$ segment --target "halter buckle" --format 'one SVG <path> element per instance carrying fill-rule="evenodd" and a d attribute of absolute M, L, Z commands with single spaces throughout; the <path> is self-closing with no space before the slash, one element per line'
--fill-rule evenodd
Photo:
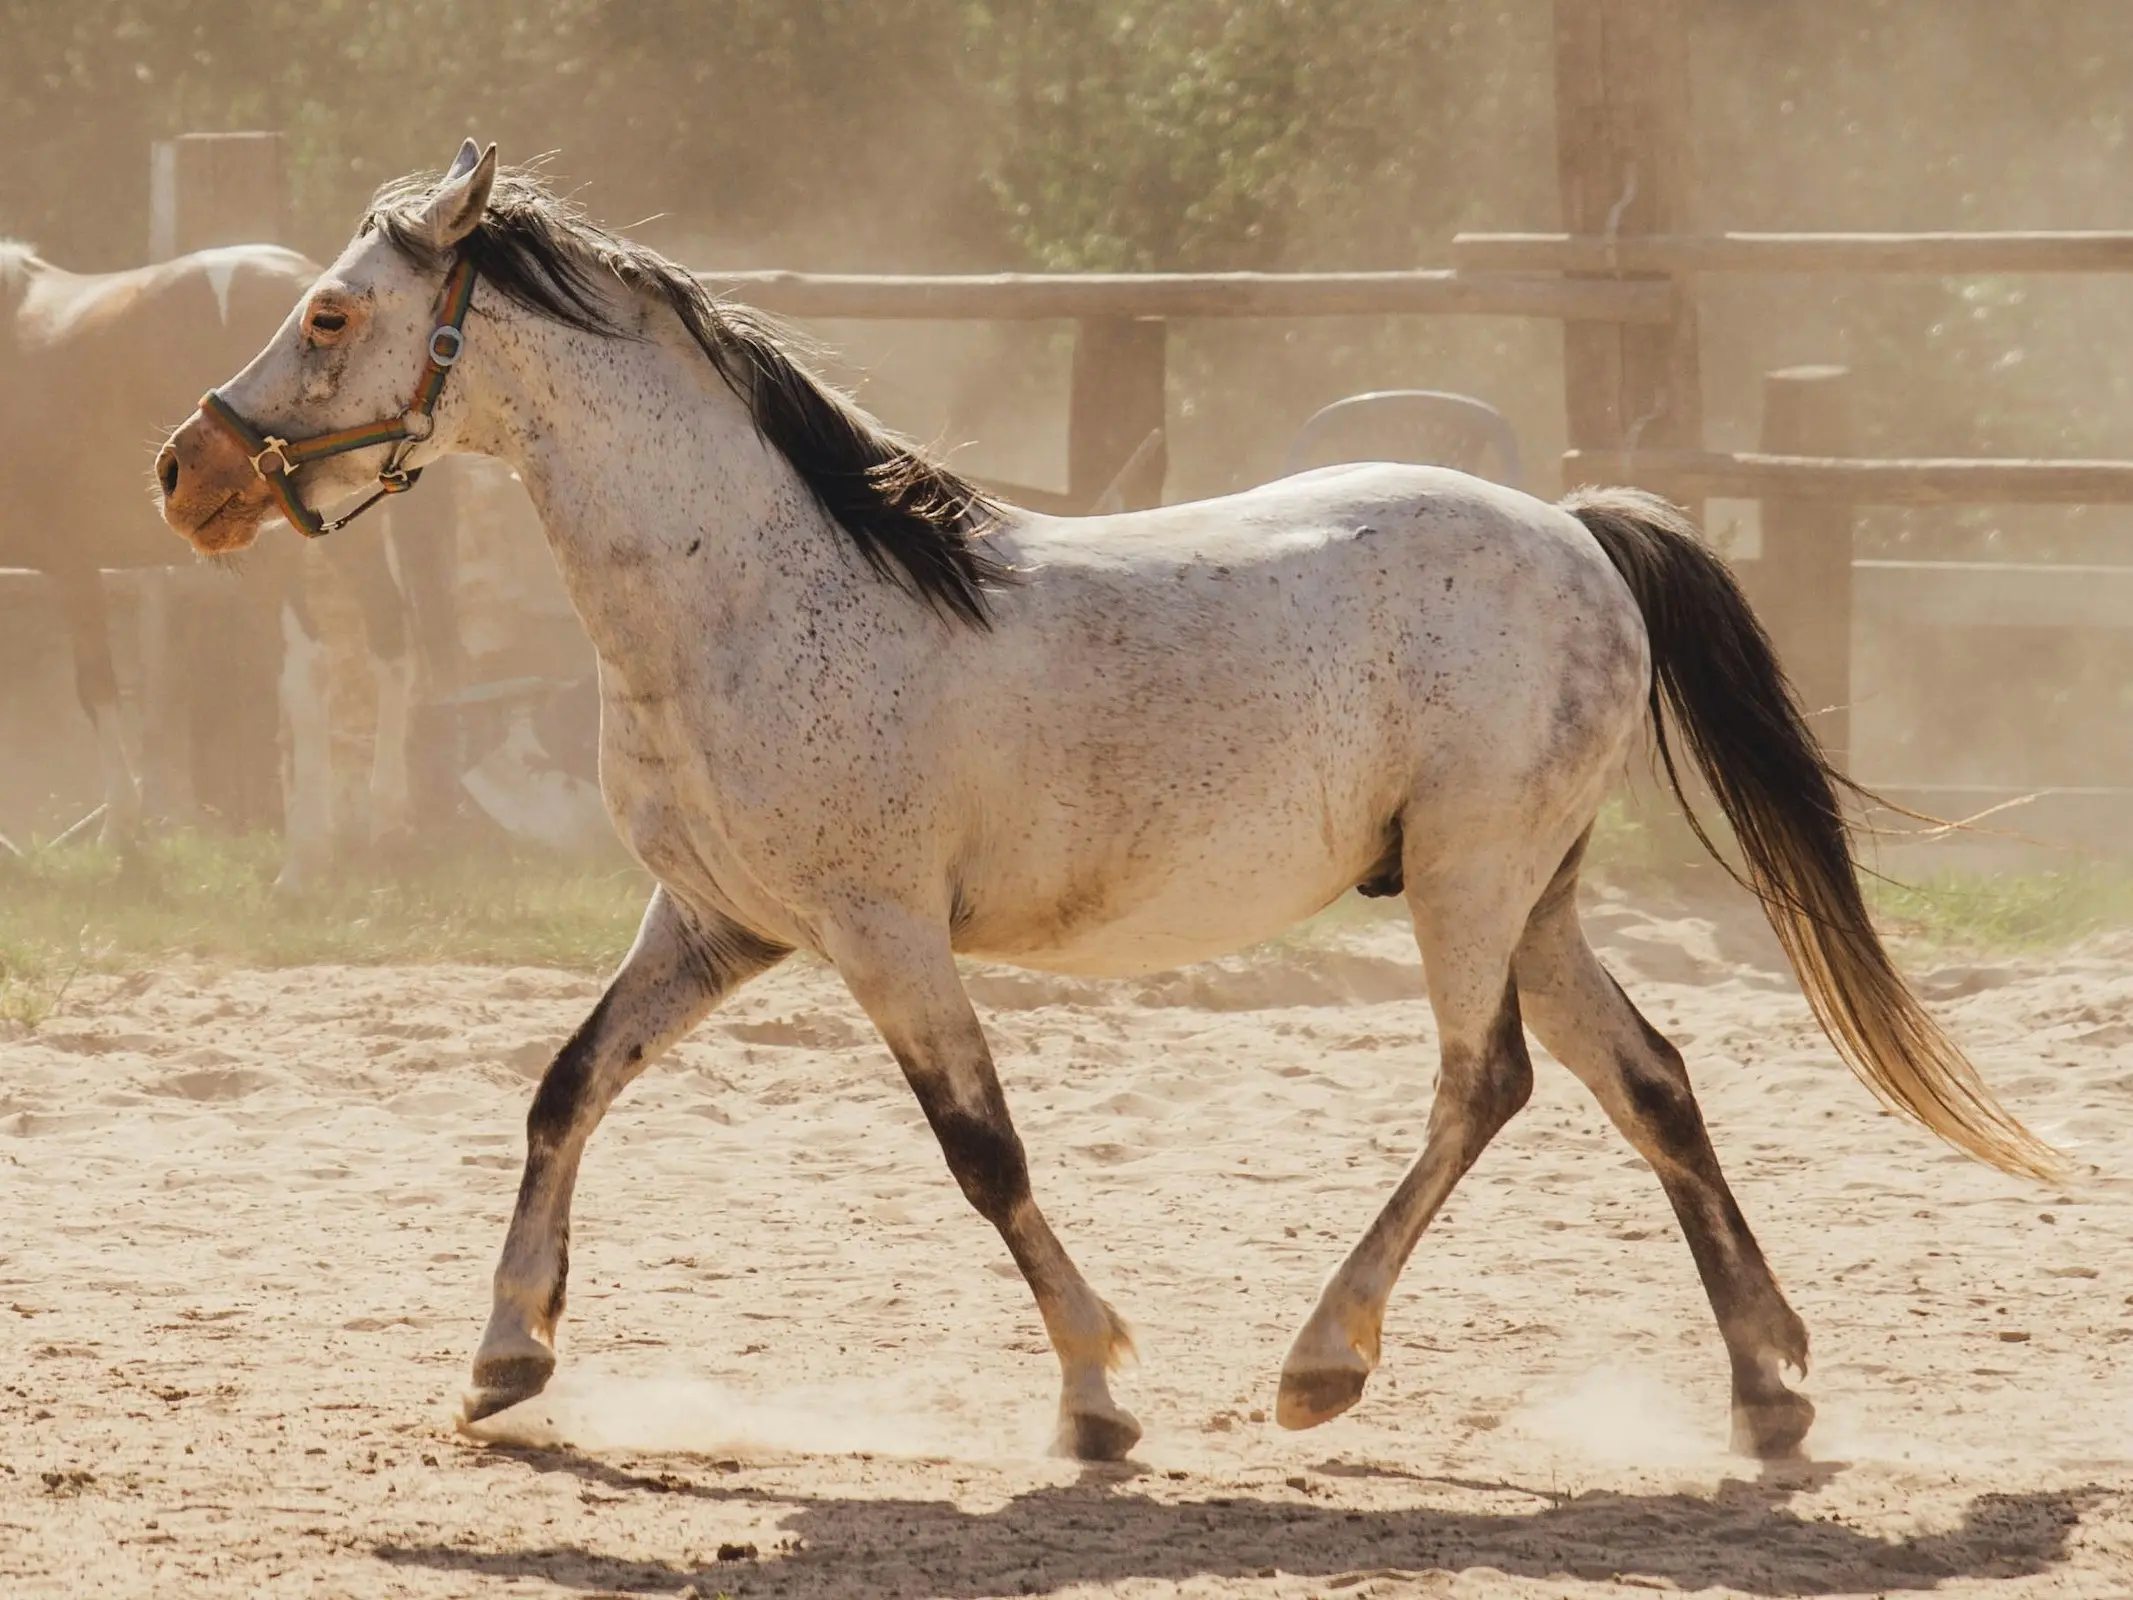
<path fill-rule="evenodd" d="M 263 448 L 249 459 L 257 476 L 264 480 L 268 475 L 263 463 L 270 455 L 278 461 L 277 471 L 286 478 L 294 469 L 286 453 L 291 446 L 289 441 L 268 434 L 263 441 Z"/>
<path fill-rule="evenodd" d="M 441 324 L 433 329 L 428 346 L 429 360 L 439 368 L 448 370 L 460 359 L 465 340 L 461 329 L 450 324 Z M 440 349 L 440 341 L 448 341 L 444 349 Z"/>
<path fill-rule="evenodd" d="M 380 471 L 377 481 L 383 494 L 395 494 L 405 492 L 413 487 L 421 469 L 410 470 L 398 468 L 388 468 Z"/>

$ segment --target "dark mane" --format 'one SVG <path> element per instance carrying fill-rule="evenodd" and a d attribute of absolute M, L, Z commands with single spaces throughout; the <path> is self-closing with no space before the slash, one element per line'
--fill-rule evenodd
<path fill-rule="evenodd" d="M 459 247 L 491 287 L 525 309 L 581 331 L 617 338 L 636 336 L 614 320 L 600 279 L 611 276 L 629 288 L 656 296 L 672 310 L 749 411 L 762 438 L 782 455 L 872 569 L 947 614 L 980 627 L 989 626 L 986 590 L 1013 582 L 1012 571 L 980 542 L 998 520 L 999 508 L 975 486 L 883 427 L 801 367 L 777 323 L 755 311 L 716 299 L 691 273 L 655 252 L 603 229 L 524 170 L 499 172 L 482 223 Z M 407 178 L 381 188 L 362 227 L 381 231 L 403 255 L 425 267 L 444 268 L 420 227 L 422 208 L 438 186 L 435 178 Z"/>

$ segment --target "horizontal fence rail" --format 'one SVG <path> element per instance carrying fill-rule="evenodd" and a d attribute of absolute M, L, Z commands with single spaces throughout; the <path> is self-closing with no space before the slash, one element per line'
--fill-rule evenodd
<path fill-rule="evenodd" d="M 2133 504 L 2133 460 L 2091 460 L 1850 458 L 1741 452 L 1571 451 L 1564 454 L 1563 471 L 1565 484 L 1643 483 L 1681 499 L 1713 498 L 1822 500 L 1854 505 L 1907 506 L 2055 504 L 2086 505 Z"/>
<path fill-rule="evenodd" d="M 1672 288 L 1665 283 L 1624 283 L 1534 274 L 1417 270 L 1387 272 L 1152 274 L 1021 274 L 902 276 L 700 271 L 695 275 L 709 288 L 767 311 L 805 318 L 881 320 L 960 320 L 1131 319 L 1417 315 L 1492 315 L 1623 324 L 1663 325 L 1674 313 Z"/>
<path fill-rule="evenodd" d="M 2133 630 L 2133 567 L 2072 563 L 2065 564 L 1863 559 L 1851 562 L 1854 608 L 1863 619 L 1914 627 L 1957 627 Z"/>
<path fill-rule="evenodd" d="M 1658 234 L 1609 236 L 1556 233 L 1465 233 L 1455 236 L 1451 251 L 1461 271 L 1564 272 L 1652 274 L 1719 273 L 1841 273 L 1964 276 L 2018 273 L 2133 273 L 2133 231 L 2031 231 L 2025 232 L 1837 233 L 1803 232 L 1767 233 L 1734 232 L 1705 236 Z"/>

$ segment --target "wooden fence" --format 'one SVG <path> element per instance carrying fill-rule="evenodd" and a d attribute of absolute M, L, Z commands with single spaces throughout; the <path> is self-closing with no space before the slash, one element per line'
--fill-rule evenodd
<path fill-rule="evenodd" d="M 1160 503 L 1166 466 L 1167 323 L 1177 319 L 1464 315 L 1539 317 L 1567 323 L 1665 327 L 1675 315 L 1673 287 L 1663 281 L 1589 280 L 1558 274 L 1453 269 L 1378 272 L 1153 274 L 1005 274 L 925 277 L 710 271 L 699 275 L 709 287 L 762 309 L 801 318 L 869 320 L 1072 320 L 1077 328 L 1069 407 L 1068 480 L 1064 493 L 1015 484 L 992 485 L 1021 503 L 1052 512 L 1086 513 L 1110 490 L 1119 506 L 1131 509 Z"/>
<path fill-rule="evenodd" d="M 1122 504 L 1149 505 L 1160 498 L 1164 459 L 1132 453 L 1162 422 L 1166 318 L 1474 313 L 1546 317 L 1563 323 L 1569 482 L 1640 483 L 1692 506 L 1716 497 L 1761 501 L 1762 556 L 1742 571 L 1804 697 L 1825 711 L 1822 732 L 1840 759 L 1848 753 L 1853 592 L 1860 580 L 1853 552 L 1853 508 L 1861 505 L 2133 504 L 2133 460 L 1874 459 L 1854 455 L 1845 373 L 1833 368 L 1791 368 L 1766 375 L 1760 449 L 1715 453 L 1704 446 L 1696 286 L 1704 273 L 1963 274 L 2133 272 L 2133 232 L 1726 233 L 1702 237 L 1682 231 L 1690 213 L 1689 0 L 1554 0 L 1557 155 L 1563 233 L 1460 234 L 1451 244 L 1451 270 L 1402 273 L 873 278 L 754 274 L 706 275 L 722 288 L 769 309 L 811 317 L 1072 318 L 1079 322 L 1065 496 L 1019 490 L 1044 510 L 1085 510 L 1130 460 Z M 2024 596 L 2024 614 L 2091 618 L 2097 592 L 2122 593 L 2126 585 L 2044 567 L 2005 576 Z M 1965 615 L 1983 614 L 2001 574 L 1936 572 L 1923 567 L 1872 568 L 1881 596 L 1909 581 L 1939 596 L 1920 615 L 1934 614 L 1951 586 L 1980 591 Z"/>
<path fill-rule="evenodd" d="M 1866 459 L 1853 454 L 1846 375 L 1836 368 L 1791 368 L 1766 375 L 1761 445 L 1755 451 L 1711 452 L 1704 443 L 1696 285 L 1708 273 L 2116 273 L 2133 271 L 2133 232 L 1690 234 L 1689 0 L 1554 0 L 1559 233 L 1461 234 L 1450 243 L 1450 268 L 1401 272 L 883 276 L 711 271 L 700 275 L 720 291 L 781 314 L 820 319 L 1067 320 L 1076 324 L 1065 492 L 999 486 L 1041 510 L 1085 511 L 1098 502 L 1145 507 L 1162 499 L 1168 322 L 1179 319 L 1461 315 L 1542 317 L 1563 324 L 1568 481 L 1639 483 L 1692 505 L 1716 497 L 1761 501 L 1762 553 L 1743 573 L 1806 699 L 1832 709 L 1822 726 L 1833 750 L 1847 753 L 1854 591 L 1870 589 L 1882 614 L 1915 589 L 1920 620 L 1982 620 L 2002 600 L 2030 619 L 2091 626 L 2109 597 L 2133 593 L 2133 574 L 1857 563 L 1852 550 L 1853 508 L 1862 505 L 2133 504 L 2133 460 Z M 245 189 L 256 197 L 262 163 L 279 164 L 278 147 L 183 140 L 157 154 L 159 244 L 186 240 L 185 209 L 216 216 L 222 167 L 249 164 Z"/>

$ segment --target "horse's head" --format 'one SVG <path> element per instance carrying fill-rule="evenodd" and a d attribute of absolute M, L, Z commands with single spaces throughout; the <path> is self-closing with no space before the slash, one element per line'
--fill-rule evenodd
<path fill-rule="evenodd" d="M 158 452 L 156 470 L 165 521 L 204 554 L 223 554 L 248 547 L 263 521 L 280 512 L 313 534 L 323 530 L 312 507 L 371 488 L 393 488 L 400 473 L 434 457 L 451 434 L 451 395 L 442 377 L 458 356 L 457 318 L 463 317 L 472 276 L 452 271 L 457 248 L 480 223 L 496 176 L 496 149 L 480 152 L 469 139 L 409 230 L 395 237 L 367 222 L 248 367 L 211 394 Z"/>

